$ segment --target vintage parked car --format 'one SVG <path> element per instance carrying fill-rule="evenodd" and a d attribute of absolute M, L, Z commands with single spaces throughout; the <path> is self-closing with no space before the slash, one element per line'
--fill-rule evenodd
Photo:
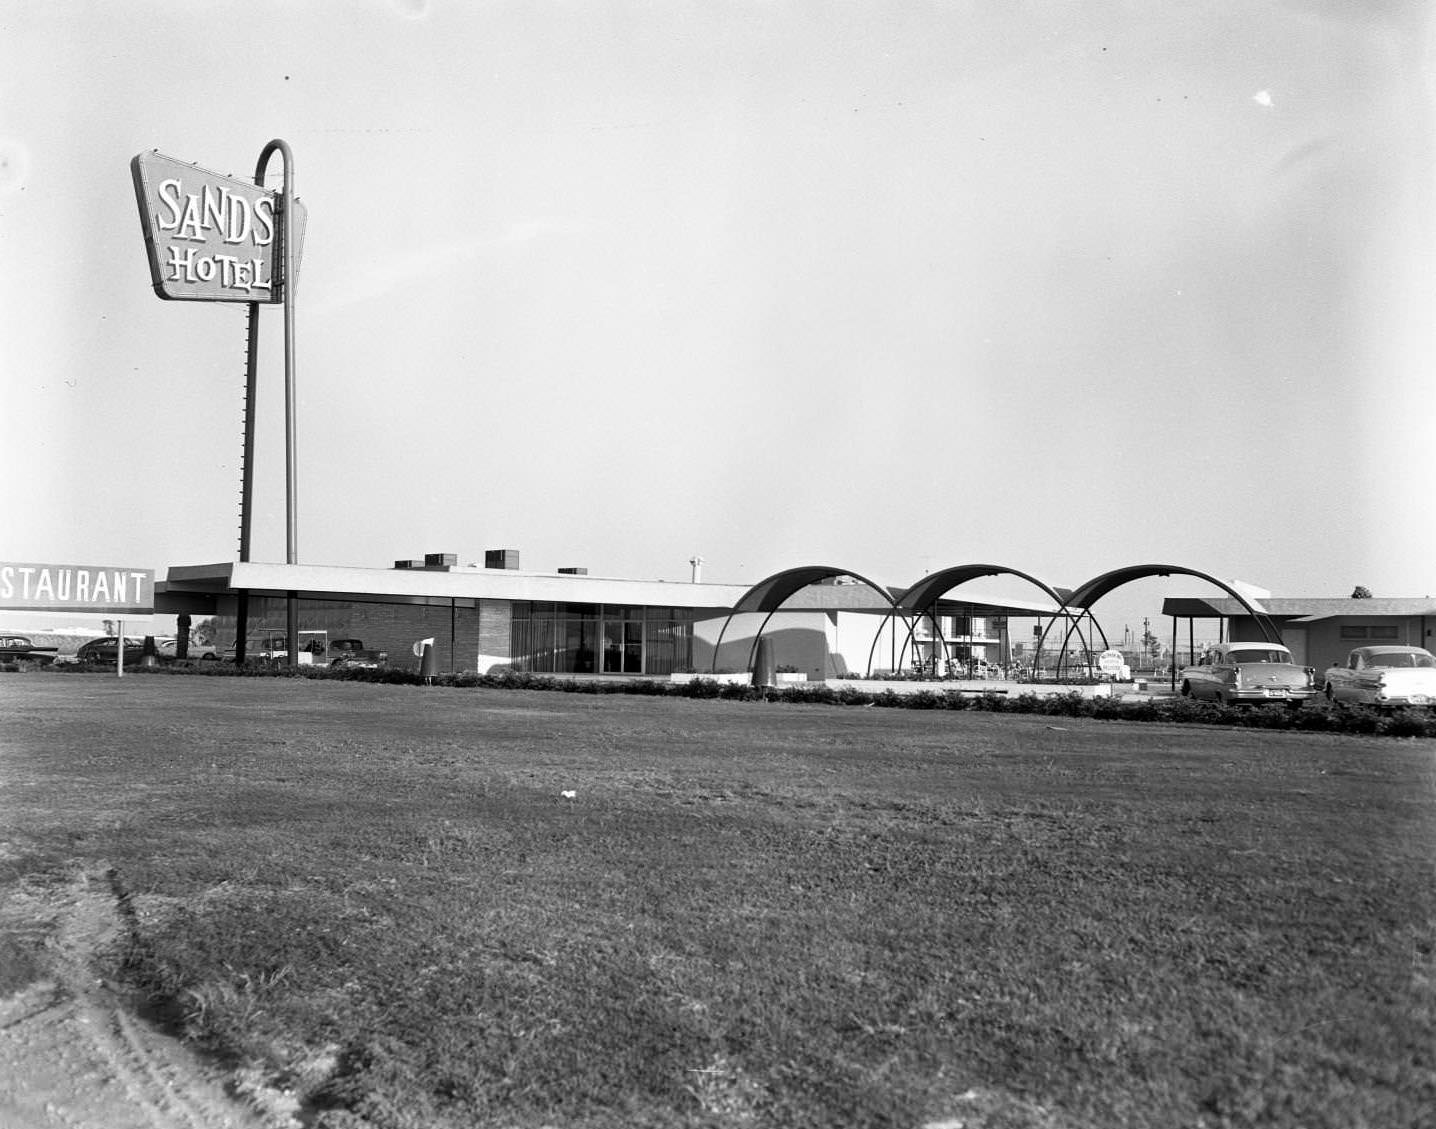
<path fill-rule="evenodd" d="M 0 639 L 0 662 L 14 662 L 18 661 L 35 662 L 42 667 L 55 661 L 58 651 L 58 647 L 35 646 L 29 637 L 17 635 L 2 635 Z"/>
<path fill-rule="evenodd" d="M 272 634 L 267 636 L 249 638 L 246 645 L 246 660 L 271 660 L 288 658 L 288 648 L 287 637 L 282 634 Z M 233 662 L 237 654 L 237 644 L 232 644 L 224 649 L 222 657 L 225 661 Z"/>
<path fill-rule="evenodd" d="M 1365 704 L 1385 708 L 1436 705 L 1436 658 L 1428 651 L 1416 646 L 1379 645 L 1358 647 L 1352 650 L 1344 664 L 1330 667 L 1324 674 L 1324 689 L 1328 700 L 1340 704 Z"/>
<path fill-rule="evenodd" d="M 335 639 L 329 645 L 329 666 L 330 670 L 347 669 L 376 669 L 387 665 L 388 656 L 386 651 L 365 648 L 361 639 Z"/>
<path fill-rule="evenodd" d="M 199 643 L 192 637 L 188 642 L 187 657 L 192 660 L 199 660 L 216 661 L 219 657 L 217 649 L 211 644 Z M 163 637 L 156 640 L 157 653 L 162 657 L 168 659 L 173 659 L 177 657 L 177 639 L 173 637 Z"/>
<path fill-rule="evenodd" d="M 1296 706 L 1317 695 L 1314 669 L 1295 664 L 1289 649 L 1282 645 L 1257 642 L 1228 642 L 1214 645 L 1197 664 L 1183 668 L 1180 673 L 1180 692 L 1187 698 L 1212 700 L 1222 704 L 1257 703 L 1280 701 Z"/>
<path fill-rule="evenodd" d="M 80 646 L 76 653 L 76 661 L 80 663 L 117 663 L 118 641 L 116 636 L 107 636 L 90 640 Z M 144 639 L 140 637 L 127 636 L 124 640 L 124 661 L 126 665 L 137 664 L 143 655 Z"/>

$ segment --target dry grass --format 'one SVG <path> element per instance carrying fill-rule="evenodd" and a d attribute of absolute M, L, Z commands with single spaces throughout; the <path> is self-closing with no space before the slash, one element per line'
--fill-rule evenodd
<path fill-rule="evenodd" d="M 81 864 L 114 866 L 133 911 L 127 973 L 152 989 L 191 1032 L 247 1074 L 294 1088 L 315 1124 L 335 1126 L 1028 1126 L 1417 1126 L 1435 1105 L 1436 743 L 1038 717 L 244 679 L 115 679 L 74 675 L 6 680 L 7 884 Z"/>

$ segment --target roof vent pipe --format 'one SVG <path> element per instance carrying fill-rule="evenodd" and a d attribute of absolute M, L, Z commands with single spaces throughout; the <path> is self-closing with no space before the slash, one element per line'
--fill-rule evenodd
<path fill-rule="evenodd" d="M 691 557 L 689 562 L 691 567 L 691 582 L 696 584 L 701 582 L 701 574 L 703 559 L 700 555 L 696 555 Z"/>

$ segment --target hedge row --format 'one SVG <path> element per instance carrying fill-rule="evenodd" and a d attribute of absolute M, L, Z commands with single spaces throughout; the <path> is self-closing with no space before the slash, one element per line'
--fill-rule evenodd
<path fill-rule="evenodd" d="M 622 694 L 688 698 L 937 710 L 965 710 L 1135 721 L 1198 724 L 1400 737 L 1436 737 L 1436 711 L 1406 708 L 1387 713 L 1366 707 L 1334 708 L 1321 701 L 1295 710 L 1279 704 L 1268 706 L 1228 706 L 1169 697 L 1135 701 L 1070 693 L 1042 696 L 1033 693 L 972 695 L 948 690 L 922 690 L 910 693 L 808 684 L 771 688 L 699 678 L 681 684 L 655 680 L 586 680 L 513 672 L 493 674 L 464 673 L 438 675 L 429 681 L 433 686 L 455 688 L 487 688 L 594 694 Z M 186 674 L 213 677 L 293 677 L 421 686 L 427 683 L 418 673 L 393 668 L 328 670 L 323 668 L 301 668 L 298 672 L 266 665 L 203 664 L 136 668 L 137 675 Z M 88 668 L 71 666 L 52 669 L 84 670 Z"/>

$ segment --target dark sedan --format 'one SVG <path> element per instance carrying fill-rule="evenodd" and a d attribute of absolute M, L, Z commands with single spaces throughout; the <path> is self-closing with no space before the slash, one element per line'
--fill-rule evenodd
<path fill-rule="evenodd" d="M 90 640 L 79 647 L 76 653 L 76 661 L 80 663 L 117 663 L 117 637 L 108 636 Z M 124 648 L 124 662 L 129 665 L 138 663 L 143 654 L 144 639 L 136 637 L 125 637 Z"/>

